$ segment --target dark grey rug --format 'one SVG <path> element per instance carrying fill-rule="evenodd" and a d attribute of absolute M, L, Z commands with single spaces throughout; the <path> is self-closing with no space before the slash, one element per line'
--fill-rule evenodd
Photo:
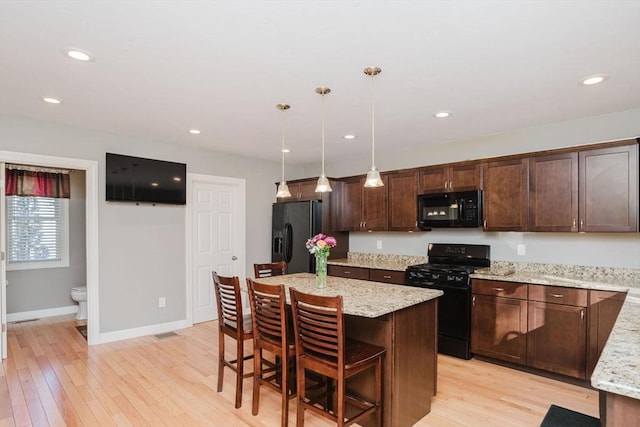
<path fill-rule="evenodd" d="M 551 405 L 540 426 L 541 427 L 600 427 L 600 420 L 596 418 L 561 407 L 555 405 Z"/>

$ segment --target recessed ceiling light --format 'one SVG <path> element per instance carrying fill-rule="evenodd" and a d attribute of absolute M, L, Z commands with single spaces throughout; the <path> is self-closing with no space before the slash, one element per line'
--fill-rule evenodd
<path fill-rule="evenodd" d="M 68 56 L 73 59 L 84 62 L 89 62 L 93 61 L 94 57 L 92 55 L 85 51 L 73 48 L 70 48 L 65 51 L 67 55 Z"/>
<path fill-rule="evenodd" d="M 196 129 L 191 129 L 190 128 L 189 133 L 194 134 L 200 134 L 201 132 L 200 130 Z"/>
<path fill-rule="evenodd" d="M 452 114 L 451 112 L 447 111 L 442 111 L 435 113 L 433 116 L 437 118 L 446 118 L 451 116 Z"/>
<path fill-rule="evenodd" d="M 177 177 L 173 177 L 173 180 L 177 182 L 180 182 L 181 180 L 181 178 L 176 176 Z"/>
<path fill-rule="evenodd" d="M 580 82 L 584 85 L 592 85 L 597 84 L 603 82 L 606 78 L 606 76 L 602 75 L 594 75 L 585 78 Z"/>
<path fill-rule="evenodd" d="M 351 134 L 347 134 L 343 136 L 343 139 L 348 140 L 352 140 L 356 139 L 356 135 Z"/>
<path fill-rule="evenodd" d="M 42 100 L 48 103 L 53 104 L 60 104 L 61 102 L 59 99 L 51 97 L 43 97 Z"/>
<path fill-rule="evenodd" d="M 290 149 L 286 148 L 282 148 L 281 151 L 283 153 L 290 153 L 291 151 Z"/>
<path fill-rule="evenodd" d="M 151 186 L 154 187 L 156 187 L 160 185 L 156 182 L 151 182 Z"/>

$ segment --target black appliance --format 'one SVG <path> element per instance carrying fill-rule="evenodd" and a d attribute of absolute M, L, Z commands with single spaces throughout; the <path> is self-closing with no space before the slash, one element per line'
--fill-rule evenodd
<path fill-rule="evenodd" d="M 434 228 L 451 228 L 480 227 L 482 224 L 483 213 L 482 212 L 482 190 L 473 191 L 446 193 L 425 194 L 417 196 L 418 216 L 418 225 L 420 229 L 427 230 Z"/>
<path fill-rule="evenodd" d="M 186 205 L 186 164 L 128 156 L 110 153 L 106 153 L 106 201 L 118 201 Z"/>
<path fill-rule="evenodd" d="M 322 201 L 302 201 L 300 202 L 274 203 L 272 213 L 272 249 L 271 262 L 287 261 L 287 273 L 310 272 L 315 272 L 315 257 L 308 250 L 305 245 L 306 241 L 322 231 Z"/>
<path fill-rule="evenodd" d="M 472 299 L 470 274 L 474 272 L 477 267 L 490 267 L 490 246 L 483 245 L 450 244 L 430 243 L 428 249 L 429 263 L 410 266 L 406 269 L 406 285 L 441 290 L 445 293 L 438 300 L 438 350 L 441 353 L 466 359 L 472 358 L 470 343 L 471 325 L 471 305 Z"/>

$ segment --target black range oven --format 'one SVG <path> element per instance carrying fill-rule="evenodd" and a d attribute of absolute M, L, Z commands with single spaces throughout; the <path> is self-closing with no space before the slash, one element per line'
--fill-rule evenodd
<path fill-rule="evenodd" d="M 471 281 L 469 275 L 474 272 L 477 267 L 490 267 L 490 246 L 485 245 L 447 244 L 431 243 L 428 249 L 429 263 L 409 266 L 406 271 L 406 285 L 441 290 L 445 293 L 438 300 L 438 350 L 441 353 L 466 359 L 472 358 L 470 346 L 471 322 Z"/>

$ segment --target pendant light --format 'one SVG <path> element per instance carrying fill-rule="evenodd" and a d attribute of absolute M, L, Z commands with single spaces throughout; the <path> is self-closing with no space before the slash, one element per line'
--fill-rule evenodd
<path fill-rule="evenodd" d="M 376 168 L 375 163 L 375 91 L 374 77 L 381 72 L 381 69 L 377 67 L 368 67 L 364 69 L 364 73 L 371 76 L 372 86 L 371 113 L 372 118 L 371 125 L 372 155 L 372 161 L 371 168 L 368 172 L 365 182 L 364 187 L 380 187 L 384 185 L 379 172 Z"/>
<path fill-rule="evenodd" d="M 321 111 L 321 136 L 322 158 L 322 168 L 320 177 L 318 178 L 317 185 L 314 191 L 322 193 L 332 191 L 329 181 L 325 174 L 325 164 L 324 159 L 325 155 L 325 126 L 324 103 L 324 96 L 331 92 L 330 88 L 326 87 L 320 87 L 316 89 L 316 93 L 320 94 L 322 98 Z"/>
<path fill-rule="evenodd" d="M 286 198 L 291 196 L 288 186 L 285 180 L 284 168 L 285 158 L 285 132 L 284 123 L 285 111 L 289 109 L 291 105 L 283 104 L 277 104 L 277 109 L 281 110 L 282 136 L 281 150 L 282 160 L 282 173 L 281 180 L 277 188 L 276 198 Z"/>

